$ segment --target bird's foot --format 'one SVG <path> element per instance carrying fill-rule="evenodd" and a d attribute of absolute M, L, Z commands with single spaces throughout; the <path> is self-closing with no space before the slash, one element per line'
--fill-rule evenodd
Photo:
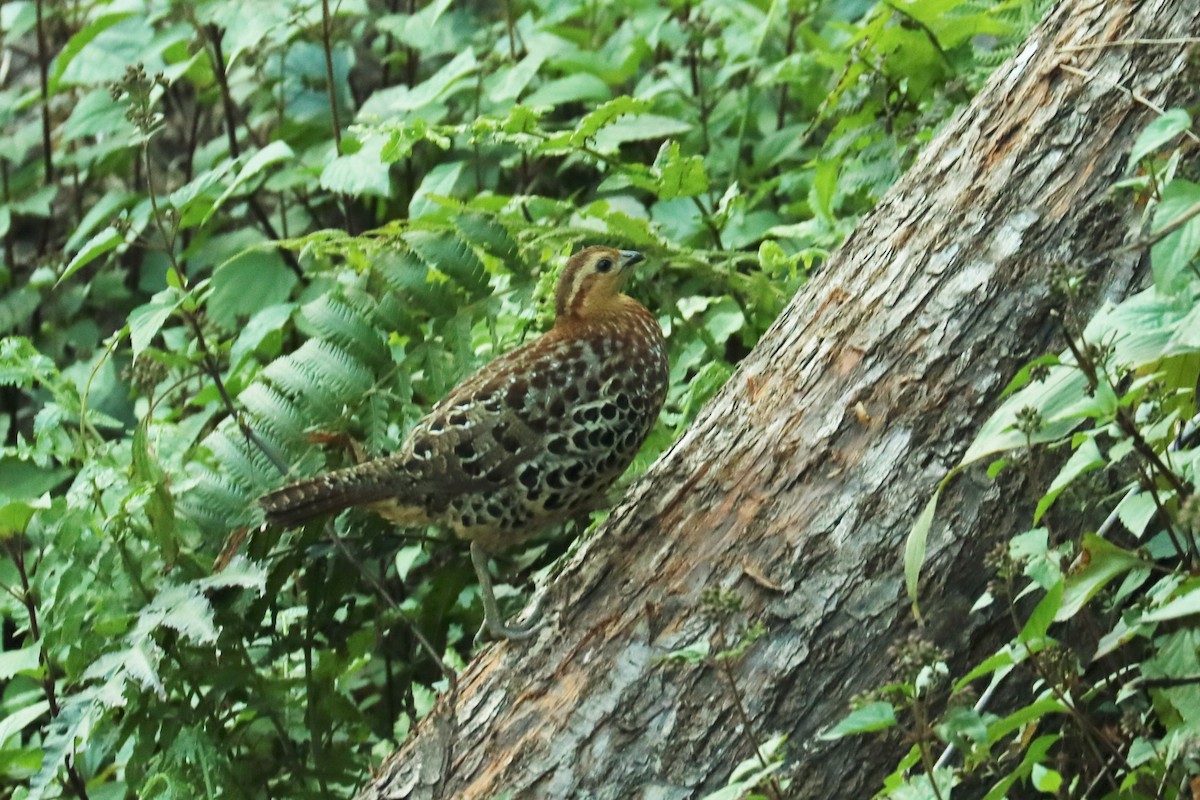
<path fill-rule="evenodd" d="M 501 616 L 495 596 L 487 561 L 487 555 L 474 541 L 471 545 L 471 558 L 479 579 L 484 612 L 484 620 L 474 640 L 476 645 L 490 640 L 508 640 L 521 641 L 530 639 L 540 631 L 547 623 L 543 618 L 542 607 L 545 597 L 544 593 L 537 598 L 528 619 L 523 622 L 512 625 L 507 624 Z"/>

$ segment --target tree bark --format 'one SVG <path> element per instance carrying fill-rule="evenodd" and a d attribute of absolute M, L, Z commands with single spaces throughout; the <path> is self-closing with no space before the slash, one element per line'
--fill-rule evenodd
<path fill-rule="evenodd" d="M 868 797 L 895 763 L 901 749 L 870 736 L 823 743 L 815 735 L 844 716 L 852 695 L 890 680 L 889 647 L 915 628 L 903 582 L 903 547 L 915 517 L 996 405 L 1008 378 L 1029 358 L 1062 348 L 1049 287 L 1056 266 L 1088 264 L 1097 299 L 1121 297 L 1145 276 L 1140 253 L 1117 251 L 1136 231 L 1141 213 L 1131 196 L 1112 194 L 1133 140 L 1159 109 L 1189 100 L 1188 49 L 1177 38 L 1200 36 L 1200 4 L 1163 0 L 1066 0 L 1055 10 L 967 108 L 945 128 L 809 286 L 797 296 L 690 429 L 643 477 L 598 533 L 583 545 L 546 591 L 548 627 L 532 642 L 491 645 L 464 671 L 459 683 L 358 796 L 372 798 L 697 798 L 724 785 L 733 766 L 754 754 L 749 740 L 786 732 L 792 797 Z M 999 625 L 966 611 L 986 587 L 985 552 L 1029 525 L 1028 510 L 1012 508 L 1023 487 L 967 473 L 942 497 L 921 588 L 927 635 L 956 661 L 987 654 Z M 736 692 L 712 666 L 662 663 L 665 653 L 724 635 L 701 601 L 706 589 L 739 593 L 738 623 L 760 620 L 767 633 L 731 666 Z M 746 731 L 735 708 L 741 703 L 752 729 Z"/>

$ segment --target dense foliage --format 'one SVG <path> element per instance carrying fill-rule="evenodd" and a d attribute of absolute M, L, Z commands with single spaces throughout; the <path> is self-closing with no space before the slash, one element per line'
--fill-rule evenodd
<path fill-rule="evenodd" d="M 0 232 L 4 246 L 0 278 L 0 620 L 0 784 L 19 797 L 323 797 L 348 794 L 426 709 L 468 652 L 481 609 L 462 548 L 429 532 L 398 532 L 366 513 L 340 517 L 333 540 L 320 524 L 298 532 L 258 531 L 254 497 L 284 479 L 394 448 L 410 423 L 462 375 L 545 326 L 554 265 L 580 243 L 606 243 L 643 250 L 650 259 L 630 290 L 658 313 L 671 341 L 672 386 L 664 417 L 633 471 L 645 468 L 724 380 L 793 293 L 1030 26 L 1046 4 L 1027 0 L 548 2 L 157 0 L 11 1 L 0 4 Z M 512 555 L 507 567 L 520 585 L 563 551 L 554 540 Z"/>
<path fill-rule="evenodd" d="M 832 737 L 900 728 L 913 744 L 886 782 L 885 797 L 945 800 L 955 791 L 992 800 L 1013 796 L 1154 798 L 1200 796 L 1200 631 L 1194 623 L 1200 608 L 1200 500 L 1200 425 L 1196 395 L 1200 373 L 1200 163 L 1194 152 L 1200 140 L 1188 110 L 1170 109 L 1145 128 L 1129 155 L 1129 178 L 1114 189 L 1126 204 L 1147 209 L 1145 231 L 1131 246 L 1149 253 L 1153 285 L 1101 310 L 1090 321 L 1079 310 L 1091 293 L 1088 263 L 1064 264 L 1053 278 L 1065 350 L 1033 360 L 1012 379 L 1003 403 L 979 432 L 947 482 L 965 467 L 991 458 L 988 475 L 1002 480 L 1006 471 L 1020 470 L 1043 494 L 1013 502 L 1032 508 L 1032 528 L 1001 544 L 988 559 L 996 577 L 971 612 L 1011 619 L 1012 639 L 959 675 L 935 645 L 918 637 L 894 649 L 898 680 L 861 698 L 857 709 L 830 732 Z M 919 599 L 918 574 L 937 506 L 936 493 L 912 532 L 906 566 L 913 600 Z"/>

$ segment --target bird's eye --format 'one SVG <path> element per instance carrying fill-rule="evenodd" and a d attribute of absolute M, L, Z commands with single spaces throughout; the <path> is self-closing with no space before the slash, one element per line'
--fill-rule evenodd
<path fill-rule="evenodd" d="M 597 271 L 603 273 L 610 271 L 613 266 L 613 261 L 608 258 L 602 258 L 597 262 L 596 267 Z"/>

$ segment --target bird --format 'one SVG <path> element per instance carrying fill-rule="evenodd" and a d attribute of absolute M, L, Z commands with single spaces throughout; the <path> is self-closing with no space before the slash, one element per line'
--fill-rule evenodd
<path fill-rule="evenodd" d="M 395 453 L 299 481 L 263 495 L 258 501 L 268 524 L 287 528 L 352 507 L 366 506 L 400 527 L 439 525 L 469 543 L 472 563 L 479 580 L 484 609 L 484 629 L 495 639 L 521 639 L 531 637 L 542 624 L 536 618 L 526 625 L 510 626 L 499 615 L 487 562 L 490 556 L 517 545 L 553 525 L 577 518 L 600 506 L 608 489 L 628 467 L 658 419 L 669 386 L 667 344 L 657 318 L 644 306 L 621 290 L 633 266 L 645 260 L 641 252 L 589 245 L 568 258 L 555 287 L 554 323 L 546 333 L 492 360 L 458 384 L 412 427 Z"/>

